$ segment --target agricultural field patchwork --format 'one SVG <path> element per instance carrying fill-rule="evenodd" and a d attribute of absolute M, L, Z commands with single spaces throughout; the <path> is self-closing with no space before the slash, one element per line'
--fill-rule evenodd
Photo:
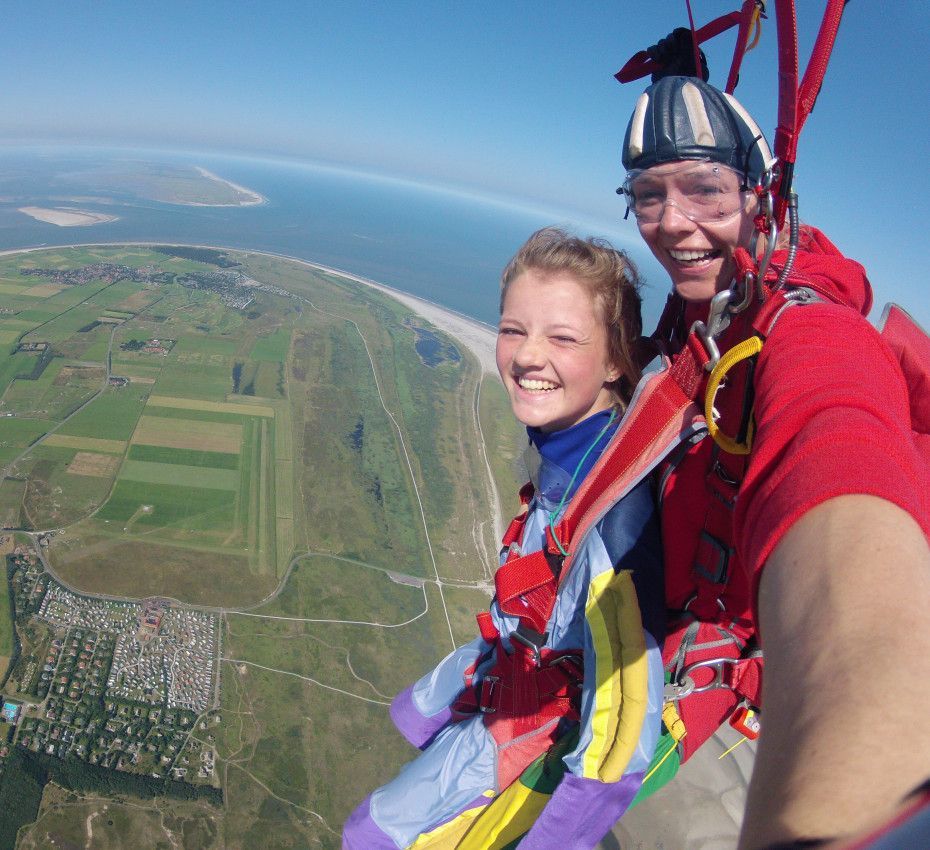
<path fill-rule="evenodd" d="M 500 517 L 491 517 L 491 488 L 513 493 L 519 431 L 510 425 L 506 398 L 464 351 L 397 302 L 353 281 L 269 256 L 208 249 L 119 247 L 48 250 L 0 257 L 0 292 L 15 312 L 0 317 L 0 526 L 29 533 L 54 575 L 77 593 L 123 600 L 162 599 L 179 606 L 207 606 L 220 618 L 216 699 L 190 739 L 199 759 L 208 757 L 224 804 L 120 800 L 46 787 L 35 826 L 21 831 L 20 847 L 37 847 L 53 836 L 57 845 L 119 846 L 131 834 L 165 847 L 339 846 L 340 823 L 366 792 L 414 754 L 393 730 L 386 710 L 392 696 L 457 644 L 474 636 L 474 613 L 488 605 Z M 40 659 L 51 647 L 52 634 L 25 623 L 23 652 Z"/>

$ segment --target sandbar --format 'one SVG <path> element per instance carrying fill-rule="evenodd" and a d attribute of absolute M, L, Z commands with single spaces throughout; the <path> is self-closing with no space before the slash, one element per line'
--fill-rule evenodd
<path fill-rule="evenodd" d="M 116 221 L 120 217 L 112 215 L 80 209 L 63 207 L 47 208 L 30 206 L 17 208 L 19 211 L 37 220 L 63 227 L 85 226 Z"/>
<path fill-rule="evenodd" d="M 221 177 L 203 167 L 195 166 L 196 170 L 204 177 L 228 186 L 241 196 L 236 202 L 227 204 L 215 203 L 189 202 L 184 205 L 195 206 L 228 207 L 263 205 L 266 201 L 264 196 L 252 190 Z"/>

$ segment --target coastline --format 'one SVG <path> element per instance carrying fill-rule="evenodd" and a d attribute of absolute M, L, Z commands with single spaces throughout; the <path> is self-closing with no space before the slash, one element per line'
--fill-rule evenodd
<path fill-rule="evenodd" d="M 335 275 L 381 291 L 408 307 L 438 328 L 451 336 L 474 355 L 478 361 L 483 374 L 497 375 L 495 352 L 497 332 L 495 328 L 478 320 L 431 301 L 395 288 L 349 272 L 281 253 L 211 245 L 134 241 L 130 242 L 80 243 L 64 245 L 28 247 L 0 251 L 1 256 L 63 248 L 152 246 L 191 247 L 263 255 L 291 261 L 310 269 Z"/>
<path fill-rule="evenodd" d="M 245 197 L 237 203 L 221 204 L 212 204 L 196 202 L 187 202 L 184 206 L 227 207 L 240 207 L 261 205 L 267 203 L 267 199 L 260 194 L 248 188 L 221 177 L 210 171 L 200 166 L 195 166 L 196 170 L 205 178 L 221 183 L 231 188 L 236 192 Z"/>
<path fill-rule="evenodd" d="M 495 352 L 497 333 L 496 329 L 480 321 L 428 300 L 378 282 L 341 270 L 293 257 L 269 252 L 246 252 L 264 254 L 290 260 L 310 268 L 348 279 L 378 290 L 392 297 L 409 308 L 441 330 L 447 333 L 474 354 L 479 362 L 483 373 L 497 375 Z"/>

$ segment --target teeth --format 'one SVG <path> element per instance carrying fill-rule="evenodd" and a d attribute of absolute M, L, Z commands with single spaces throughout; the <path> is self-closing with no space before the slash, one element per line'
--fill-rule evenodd
<path fill-rule="evenodd" d="M 712 257 L 716 253 L 712 250 L 705 250 L 701 251 L 695 250 L 684 250 L 668 249 L 669 254 L 677 261 L 681 261 L 685 262 L 702 260 Z"/>
<path fill-rule="evenodd" d="M 517 380 L 522 389 L 539 391 L 546 390 L 552 390 L 557 388 L 557 385 L 551 382 L 541 380 L 522 378 L 522 377 Z"/>

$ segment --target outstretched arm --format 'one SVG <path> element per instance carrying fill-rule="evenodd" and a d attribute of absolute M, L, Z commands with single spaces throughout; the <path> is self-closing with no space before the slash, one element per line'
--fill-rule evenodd
<path fill-rule="evenodd" d="M 740 850 L 757 850 L 779 841 L 808 837 L 829 837 L 855 832 L 883 810 L 889 811 L 930 772 L 930 739 L 922 729 L 930 695 L 930 629 L 926 624 L 930 597 L 930 547 L 920 527 L 906 511 L 874 496 L 848 495 L 834 498 L 813 508 L 790 528 L 768 559 L 759 587 L 759 621 L 765 655 L 763 732 L 751 784 Z"/>

